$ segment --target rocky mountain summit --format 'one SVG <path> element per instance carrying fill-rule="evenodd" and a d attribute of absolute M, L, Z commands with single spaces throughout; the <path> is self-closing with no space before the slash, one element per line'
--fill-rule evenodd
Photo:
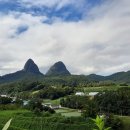
<path fill-rule="evenodd" d="M 56 62 L 53 66 L 52 65 L 46 74 L 48 76 L 57 76 L 64 75 L 62 76 L 67 75 L 71 75 L 69 71 L 68 71 L 66 67 L 62 61 L 58 61 L 60 62 Z"/>
<path fill-rule="evenodd" d="M 23 71 L 37 74 L 41 74 L 38 67 L 34 62 L 32 59 L 30 59 L 25 63 Z"/>

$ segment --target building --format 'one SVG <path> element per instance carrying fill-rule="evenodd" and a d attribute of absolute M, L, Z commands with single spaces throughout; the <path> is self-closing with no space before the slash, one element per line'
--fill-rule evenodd
<path fill-rule="evenodd" d="M 49 107 L 52 109 L 57 109 L 61 108 L 61 105 L 50 105 Z"/>
<path fill-rule="evenodd" d="M 46 106 L 51 108 L 52 109 L 57 109 L 61 108 L 61 105 L 56 105 L 49 103 L 44 103 L 46 104 L 42 103 L 43 106 Z"/>
<path fill-rule="evenodd" d="M 91 92 L 87 95 L 92 99 L 100 92 Z"/>
<path fill-rule="evenodd" d="M 23 106 L 24 106 L 28 105 L 29 101 L 30 100 L 24 100 L 23 102 Z"/>
<path fill-rule="evenodd" d="M 76 92 L 76 94 L 74 95 L 80 96 L 84 96 L 86 94 L 83 92 Z"/>
<path fill-rule="evenodd" d="M 6 95 L 0 95 L 2 97 L 9 97 Z"/>

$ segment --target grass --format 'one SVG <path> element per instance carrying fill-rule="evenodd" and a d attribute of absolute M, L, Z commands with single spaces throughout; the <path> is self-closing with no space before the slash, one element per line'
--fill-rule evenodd
<path fill-rule="evenodd" d="M 67 108 L 60 108 L 62 109 L 58 109 L 57 108 L 56 113 L 61 113 L 61 115 L 68 117 L 77 117 L 82 115 L 80 114 L 82 113 L 78 112 L 78 110 Z"/>
<path fill-rule="evenodd" d="M 11 123 L 11 125 L 9 129 L 10 130 L 58 130 L 56 129 L 61 130 L 80 130 L 78 129 L 82 130 L 86 130 L 87 127 L 89 129 L 91 127 L 89 123 L 91 122 L 84 122 L 84 124 L 80 123 L 78 124 L 74 123 L 76 124 L 69 124 L 57 122 L 61 117 L 56 117 L 59 115 L 55 114 L 51 116 L 46 116 L 40 117 L 34 116 L 34 114 L 29 111 L 25 110 L 9 110 L 11 111 L 5 110 L 7 111 L 0 111 L 0 129 L 4 128 L 3 127 L 10 118 L 12 117 L 13 119 Z M 65 112 L 70 111 L 72 110 L 68 109 L 65 109 L 67 111 Z"/>
<path fill-rule="evenodd" d="M 72 112 L 62 113 L 63 116 L 70 117 L 77 117 L 81 116 L 81 113 L 77 112 L 78 111 L 74 111 Z"/>
<path fill-rule="evenodd" d="M 5 117 L 11 117 L 19 114 L 28 113 L 30 111 L 22 109 L 17 109 L 19 110 L 6 110 L 0 111 L 0 117 L 4 116 Z"/>
<path fill-rule="evenodd" d="M 79 130 L 87 130 L 80 124 L 72 124 L 71 128 L 68 128 L 70 124 L 60 124 L 55 122 L 55 116 L 54 114 L 54 119 L 51 117 L 38 117 L 34 116 L 34 114 L 27 110 L 23 110 L 22 109 L 18 110 L 10 110 L 0 111 L 0 129 L 2 129 L 2 128 L 7 121 L 11 118 L 13 118 L 11 125 L 12 126 L 8 129 L 11 130 L 58 130 L 74 130 L 72 129 Z M 56 112 L 61 114 L 67 117 L 77 117 L 81 115 L 78 111 L 74 109 L 63 108 L 61 109 L 57 109 Z M 123 121 L 124 127 L 125 128 L 121 130 L 130 130 L 130 116 L 117 116 Z M 85 124 L 85 128 L 87 125 L 89 124 Z"/>
<path fill-rule="evenodd" d="M 43 99 L 43 103 L 50 103 L 55 105 L 59 105 L 60 103 L 60 99 L 62 98 L 60 98 L 55 100 L 47 99 Z"/>
<path fill-rule="evenodd" d="M 123 128 L 124 126 L 123 130 L 130 130 L 130 116 L 117 116 L 122 120 L 123 124 Z"/>
<path fill-rule="evenodd" d="M 118 86 L 108 86 L 94 87 L 84 87 L 83 90 L 85 93 L 94 92 L 102 92 L 107 90 L 108 91 L 115 91 L 122 87 L 123 86 L 116 85 Z"/>

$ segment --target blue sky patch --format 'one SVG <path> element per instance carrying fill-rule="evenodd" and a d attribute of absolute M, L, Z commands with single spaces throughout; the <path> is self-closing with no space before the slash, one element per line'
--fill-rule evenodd
<path fill-rule="evenodd" d="M 48 23 L 52 23 L 52 19 L 55 17 L 59 18 L 65 21 L 76 21 L 74 22 L 81 20 L 83 17 L 85 12 L 86 14 L 87 16 L 87 11 L 88 13 L 90 9 L 102 3 L 102 0 L 86 0 L 84 5 L 82 6 L 84 7 L 78 8 L 71 4 L 63 6 L 63 7 L 58 10 L 56 6 L 54 7 L 48 8 L 50 7 L 42 6 L 33 6 L 35 5 L 28 7 L 27 7 L 18 0 L 14 0 L 10 1 L 8 0 L 6 1 L 0 1 L 0 12 L 3 13 L 8 13 L 12 11 L 15 12 L 22 12 L 30 14 L 37 16 L 47 16 L 48 18 L 48 20 L 44 22 Z M 77 2 L 79 2 L 78 0 Z"/>
<path fill-rule="evenodd" d="M 16 35 L 19 35 L 27 31 L 28 30 L 28 26 L 20 26 L 17 28 Z"/>

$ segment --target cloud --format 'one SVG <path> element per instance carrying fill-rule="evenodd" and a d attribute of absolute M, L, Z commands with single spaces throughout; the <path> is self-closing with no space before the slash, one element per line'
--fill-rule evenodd
<path fill-rule="evenodd" d="M 99 74 L 106 75 L 119 71 L 128 70 L 130 69 L 130 63 L 129 59 L 130 51 L 130 36 L 129 38 L 130 30 L 130 11 L 129 7 L 130 3 L 129 0 L 110 0 L 99 5 L 95 6 L 88 12 L 83 12 L 83 18 L 76 22 L 72 21 L 68 22 L 61 19 L 63 18 L 54 18 L 51 24 L 47 24 L 42 21 L 48 20 L 48 16 L 36 16 L 29 14 L 25 13 L 21 13 L 11 12 L 5 15 L 1 14 L 0 17 L 0 44 L 1 48 L 0 57 L 0 73 L 3 74 L 11 72 L 21 69 L 28 58 L 32 58 L 38 65 L 44 73 L 46 72 L 53 63 L 62 60 L 66 65 L 69 70 L 74 74 L 86 74 L 95 73 Z M 29 28 L 19 35 L 16 33 L 19 29 L 19 27 L 27 27 Z M 52 6 L 55 4 L 51 2 L 48 6 Z M 48 4 L 46 3 L 50 1 L 44 1 L 43 4 Z M 58 0 L 55 1 L 55 3 L 59 1 Z M 39 3 L 43 1 L 39 1 Z"/>
<path fill-rule="evenodd" d="M 8 0 L 4 1 L 0 0 L 0 12 L 6 14 L 7 14 L 13 11 L 15 12 L 19 12 L 24 13 L 31 14 L 35 16 L 47 16 L 48 18 L 49 19 L 45 22 L 52 23 L 53 18 L 59 18 L 65 21 L 77 21 L 81 19 L 84 11 L 88 5 L 86 0 L 76 0 L 78 1 L 72 0 L 39 0 L 35 1 L 29 0 Z"/>
<path fill-rule="evenodd" d="M 83 6 L 83 4 L 84 4 L 86 0 L 76 0 L 78 1 L 72 0 L 39 0 L 35 1 L 29 0 L 21 0 L 20 2 L 23 4 L 27 4 L 25 5 L 30 7 L 31 6 L 41 6 L 50 7 L 48 8 L 57 7 L 55 8 L 60 9 L 65 6 L 70 5 L 74 5 L 76 7 Z"/>

